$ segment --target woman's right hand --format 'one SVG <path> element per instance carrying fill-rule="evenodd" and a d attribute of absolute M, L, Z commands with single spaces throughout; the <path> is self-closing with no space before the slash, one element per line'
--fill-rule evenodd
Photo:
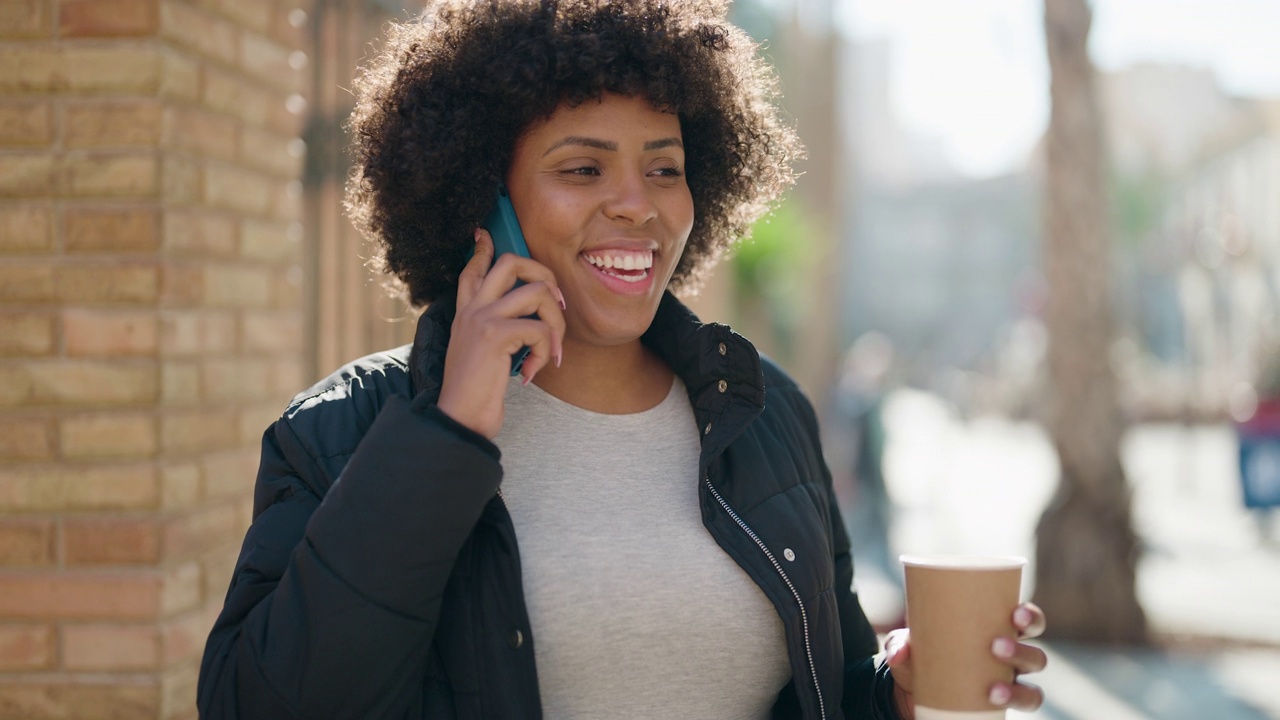
<path fill-rule="evenodd" d="M 494 250 L 489 232 L 477 228 L 475 253 L 459 275 L 456 314 L 452 325 L 438 407 L 455 421 L 490 439 L 496 437 L 503 423 L 505 390 L 511 369 L 511 355 L 526 346 L 531 349 L 520 370 L 526 384 L 549 362 L 560 363 L 565 326 L 563 296 L 551 271 L 535 261 L 508 253 L 492 263 Z M 517 279 L 527 284 L 513 290 Z"/>

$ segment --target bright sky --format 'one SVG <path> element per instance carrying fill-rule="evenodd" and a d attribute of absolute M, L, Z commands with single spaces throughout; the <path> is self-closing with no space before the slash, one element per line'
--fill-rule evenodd
<path fill-rule="evenodd" d="M 958 169 L 968 175 L 993 175 L 1017 166 L 1043 131 L 1048 116 L 1047 63 L 1043 48 L 1042 0 L 837 0 L 840 26 L 856 38 L 888 37 L 894 43 L 891 84 L 895 114 L 912 130 L 941 139 Z M 1157 61 L 1212 68 L 1227 91 L 1241 96 L 1280 96 L 1280 0 L 1094 0 L 1095 15 L 1090 47 L 1095 61 L 1102 69 L 1119 69 L 1139 61 Z"/>

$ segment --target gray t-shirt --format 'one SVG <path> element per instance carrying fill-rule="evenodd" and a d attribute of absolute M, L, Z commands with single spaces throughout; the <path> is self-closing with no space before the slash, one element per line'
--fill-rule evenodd
<path fill-rule="evenodd" d="M 772 604 L 745 572 L 715 542 L 702 523 L 698 500 L 700 439 L 685 388 L 677 378 L 667 398 L 651 410 L 627 415 L 603 415 L 572 406 L 531 385 L 523 388 L 515 378 L 507 388 L 505 422 L 497 439 L 505 472 L 502 493 L 515 525 L 545 717 L 561 720 L 685 718 L 698 720 L 767 718 L 775 696 L 791 678 L 783 626 Z"/>

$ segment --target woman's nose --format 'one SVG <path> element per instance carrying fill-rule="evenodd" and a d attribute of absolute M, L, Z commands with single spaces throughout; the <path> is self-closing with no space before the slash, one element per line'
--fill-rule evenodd
<path fill-rule="evenodd" d="M 610 189 L 610 194 L 604 209 L 607 216 L 611 219 L 637 226 L 641 226 L 657 215 L 657 207 L 650 195 L 651 189 L 643 176 L 628 176 L 617 179 Z"/>

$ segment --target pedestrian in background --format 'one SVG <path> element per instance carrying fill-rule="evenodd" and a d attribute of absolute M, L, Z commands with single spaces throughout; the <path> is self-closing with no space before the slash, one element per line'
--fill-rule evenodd
<path fill-rule="evenodd" d="M 847 444 L 847 452 L 842 459 L 848 466 L 847 493 L 841 504 L 855 557 L 863 561 L 863 568 L 869 563 L 900 591 L 903 585 L 901 567 L 893 557 L 891 540 L 892 508 L 884 477 L 884 457 L 887 440 L 884 418 L 884 411 L 894 357 L 892 342 L 880 332 L 870 331 L 858 337 L 844 355 L 840 377 L 836 385 L 834 407 L 842 436 L 839 441 Z"/>
<path fill-rule="evenodd" d="M 701 323 L 669 290 L 690 287 L 792 181 L 799 144 L 772 101 L 773 77 L 744 33 L 725 22 L 723 2 L 515 2 L 433 2 L 420 19 L 392 26 L 389 39 L 358 80 L 349 211 L 414 304 L 427 305 L 412 345 L 356 360 L 297 397 L 264 437 L 253 516 L 223 609 L 206 646 L 198 696 L 202 716 L 226 718 L 910 718 L 913 711 L 908 637 L 900 633 L 886 660 L 851 588 L 853 567 L 809 403 L 790 379 L 725 326 Z M 528 243 L 529 258 L 495 254 L 489 233 L 478 228 L 505 186 Z M 1041 704 L 1038 689 L 1016 682 L 991 688 L 1000 703 L 1030 709 Z M 1043 652 L 1013 641 L 1004 660 L 1023 673 L 1044 667 Z M 1040 611 L 1024 605 L 1014 617 L 1028 636 L 1043 628 Z M 530 349 L 517 377 L 509 377 L 513 353 Z"/>

